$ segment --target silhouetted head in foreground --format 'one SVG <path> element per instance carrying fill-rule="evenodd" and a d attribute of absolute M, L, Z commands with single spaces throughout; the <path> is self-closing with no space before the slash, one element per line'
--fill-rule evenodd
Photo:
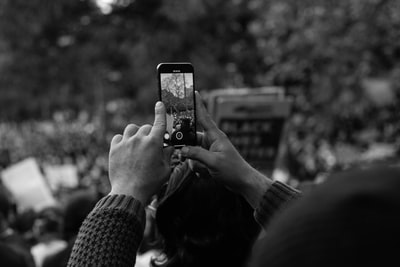
<path fill-rule="evenodd" d="M 247 202 L 240 196 L 230 191 L 217 181 L 205 174 L 199 175 L 194 172 L 185 163 L 176 168 L 172 175 L 164 194 L 157 209 L 156 220 L 157 227 L 162 239 L 166 260 L 162 262 L 154 260 L 152 266 L 183 266 L 187 267 L 198 266 L 243 266 L 248 257 L 248 253 L 258 234 L 260 229 L 253 216 L 253 210 Z"/>
<path fill-rule="evenodd" d="M 399 248 L 400 232 L 400 170 L 396 168 L 383 167 L 360 171 L 352 171 L 332 176 L 324 183 L 292 205 L 273 220 L 267 230 L 267 236 L 256 247 L 251 266 L 285 267 L 300 266 L 316 267 L 329 266 L 400 266 Z"/>

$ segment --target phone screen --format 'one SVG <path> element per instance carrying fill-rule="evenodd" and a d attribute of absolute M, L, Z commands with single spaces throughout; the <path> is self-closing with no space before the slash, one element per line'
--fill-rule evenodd
<path fill-rule="evenodd" d="M 164 146 L 168 146 L 181 147 L 187 145 L 196 145 L 196 127 L 194 81 L 193 72 L 188 72 L 188 69 L 180 68 L 179 64 L 175 65 L 175 68 L 172 63 L 169 69 L 165 72 L 159 69 L 160 95 L 161 101 L 165 104 L 167 116 L 167 127 L 166 132 L 164 135 Z"/>

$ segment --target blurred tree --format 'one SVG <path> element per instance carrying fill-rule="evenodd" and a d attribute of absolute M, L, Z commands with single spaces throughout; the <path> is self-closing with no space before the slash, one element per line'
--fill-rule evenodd
<path fill-rule="evenodd" d="M 0 36 L 6 43 L 11 59 L 3 68 L 0 88 L 4 93 L 1 98 L 2 114 L 7 114 L 16 119 L 42 116 L 48 118 L 55 109 L 65 109 L 70 108 L 75 110 L 80 106 L 84 106 L 88 91 L 79 90 L 88 79 L 80 74 L 87 68 L 75 57 L 83 54 L 85 48 L 84 39 L 89 33 L 82 24 L 82 17 L 93 8 L 89 1 L 69 1 L 61 0 L 53 1 L 35 0 L 28 2 L 16 0 L 17 1 L 6 1 L 0 19 Z"/>
<path fill-rule="evenodd" d="M 307 89 L 309 98 L 322 103 L 332 102 L 342 96 L 342 92 L 350 90 L 360 93 L 360 84 L 362 79 L 366 77 L 375 77 L 388 76 L 398 64 L 400 55 L 399 50 L 399 22 L 400 2 L 393 0 L 367 0 L 337 1 L 330 0 L 320 1 L 296 1 L 288 0 L 278 1 L 270 0 L 268 1 L 253 1 L 253 8 L 258 11 L 259 17 L 251 26 L 253 34 L 257 36 L 258 48 L 264 52 L 265 72 L 257 74 L 257 79 L 262 83 L 275 83 L 287 86 L 301 86 Z M 353 101 L 360 99 L 355 97 Z"/>
<path fill-rule="evenodd" d="M 194 64 L 196 75 L 196 88 L 201 90 L 224 87 L 262 86 L 276 84 L 292 87 L 300 87 L 313 102 L 324 104 L 339 98 L 358 100 L 361 93 L 361 81 L 366 77 L 399 77 L 400 37 L 400 2 L 395 0 L 314 1 L 272 0 L 189 0 L 185 1 L 173 0 L 115 0 L 108 10 L 100 9 L 95 0 L 2 0 L 0 6 L 0 118 L 7 119 L 48 118 L 57 110 L 71 110 L 73 114 L 85 109 L 103 120 L 106 103 L 114 99 L 128 98 L 132 100 L 130 113 L 138 115 L 151 114 L 154 101 L 157 97 L 157 83 L 155 67 L 159 62 L 178 61 L 189 61 Z M 351 89 L 352 94 L 342 94 Z"/>

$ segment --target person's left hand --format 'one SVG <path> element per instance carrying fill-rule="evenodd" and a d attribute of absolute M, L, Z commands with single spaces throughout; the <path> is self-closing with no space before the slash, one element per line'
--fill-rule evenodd
<path fill-rule="evenodd" d="M 166 130 L 166 110 L 163 102 L 157 102 L 155 109 L 155 115 L 154 126 L 146 125 L 139 127 L 134 124 L 128 125 L 125 129 L 123 135 L 117 135 L 112 139 L 109 157 L 109 177 L 112 188 L 110 194 L 120 194 L 129 195 L 140 201 L 144 205 L 148 204 L 152 196 L 157 193 L 163 184 L 168 178 L 171 172 L 170 161 L 171 155 L 173 151 L 173 147 L 163 148 L 163 136 Z"/>

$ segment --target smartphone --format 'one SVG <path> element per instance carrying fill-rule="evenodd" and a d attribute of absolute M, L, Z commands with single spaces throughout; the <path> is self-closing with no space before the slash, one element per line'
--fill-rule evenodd
<path fill-rule="evenodd" d="M 192 64 L 188 63 L 160 63 L 157 67 L 159 86 L 159 97 L 166 107 L 167 119 L 167 128 L 164 137 L 164 146 L 173 146 L 176 148 L 180 148 L 187 145 L 193 146 L 196 145 L 196 109 L 195 104 L 194 71 Z"/>

